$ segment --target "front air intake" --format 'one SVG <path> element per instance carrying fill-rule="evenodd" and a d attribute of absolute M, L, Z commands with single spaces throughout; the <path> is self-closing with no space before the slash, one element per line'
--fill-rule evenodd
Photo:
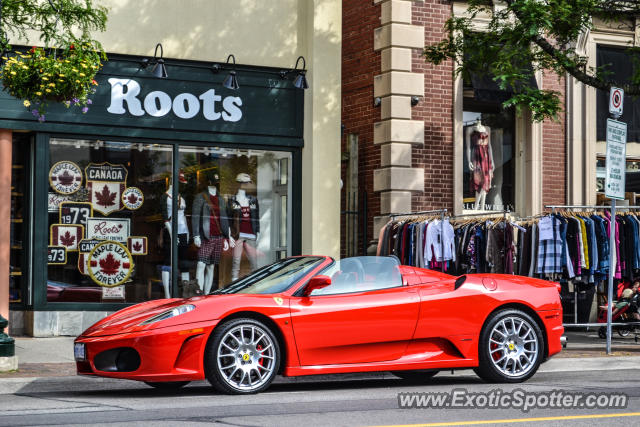
<path fill-rule="evenodd" d="M 127 347 L 121 347 L 104 351 L 98 354 L 94 359 L 94 365 L 97 370 L 108 372 L 132 372 L 136 370 L 140 367 L 141 361 L 139 353 L 135 349 Z"/>

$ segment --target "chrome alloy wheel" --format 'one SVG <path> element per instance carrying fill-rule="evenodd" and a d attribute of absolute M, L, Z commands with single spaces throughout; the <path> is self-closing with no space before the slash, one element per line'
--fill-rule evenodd
<path fill-rule="evenodd" d="M 258 326 L 250 324 L 248 325 L 239 325 L 228 331 L 221 340 L 217 350 L 217 368 L 222 377 L 231 387 L 243 391 L 251 391 L 257 389 L 270 379 L 275 368 L 275 347 L 271 337 L 265 330 Z"/>
<path fill-rule="evenodd" d="M 504 318 L 495 325 L 489 335 L 489 342 L 490 358 L 495 367 L 503 374 L 509 377 L 519 377 L 524 375 L 536 366 L 539 350 L 539 340 L 531 324 L 523 318 L 512 316 Z"/>

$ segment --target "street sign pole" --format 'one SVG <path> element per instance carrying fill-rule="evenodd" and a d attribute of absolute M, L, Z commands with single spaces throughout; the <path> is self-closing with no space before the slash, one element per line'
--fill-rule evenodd
<path fill-rule="evenodd" d="M 607 119 L 607 133 L 605 194 L 611 201 L 611 206 L 609 246 L 610 260 L 608 279 L 608 286 L 606 351 L 607 355 L 611 355 L 613 289 L 617 258 L 615 242 L 616 222 L 616 199 L 624 199 L 626 164 L 626 138 L 627 128 L 626 123 L 618 121 L 623 112 L 624 91 L 619 88 L 612 87 L 610 91 L 609 112 L 614 119 Z"/>
<path fill-rule="evenodd" d="M 610 253 L 610 262 L 608 279 L 607 327 L 606 350 L 607 355 L 611 355 L 612 319 L 613 284 L 613 280 L 615 272 L 615 262 L 617 262 L 615 249 L 616 211 L 616 200 L 614 197 L 611 201 L 611 210 L 610 233 L 609 243 Z"/>

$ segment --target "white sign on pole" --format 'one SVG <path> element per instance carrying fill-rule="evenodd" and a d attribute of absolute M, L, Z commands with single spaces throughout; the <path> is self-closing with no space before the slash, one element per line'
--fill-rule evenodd
<path fill-rule="evenodd" d="M 625 200 L 625 183 L 626 161 L 627 123 L 616 121 L 617 120 L 607 119 L 606 158 L 605 195 L 609 198 Z"/>
<path fill-rule="evenodd" d="M 618 117 L 622 115 L 623 113 L 624 90 L 615 87 L 611 87 L 610 92 L 609 113 L 614 116 Z"/>

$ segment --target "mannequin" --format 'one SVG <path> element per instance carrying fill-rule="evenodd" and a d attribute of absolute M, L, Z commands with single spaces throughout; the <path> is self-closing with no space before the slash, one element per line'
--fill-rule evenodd
<path fill-rule="evenodd" d="M 230 234 L 225 201 L 218 194 L 216 186 L 219 182 L 218 174 L 210 173 L 208 177 L 208 186 L 206 191 L 195 196 L 193 204 L 192 221 L 192 228 L 194 236 L 194 243 L 198 248 L 198 260 L 196 274 L 198 285 L 205 295 L 211 291 L 215 269 L 215 265 L 219 264 L 221 253 L 225 238 L 229 240 L 229 244 L 232 248 L 236 245 Z"/>
<path fill-rule="evenodd" d="M 178 261 L 179 269 L 182 270 L 181 277 L 181 281 L 189 281 L 189 276 L 188 267 L 183 265 L 187 258 L 187 253 L 189 238 L 189 233 L 185 213 L 186 203 L 179 193 L 178 198 L 179 202 L 178 207 Z M 169 186 L 163 197 L 164 204 L 166 209 L 163 213 L 165 237 L 164 241 L 171 242 L 172 231 L 173 193 L 172 183 Z M 162 268 L 162 281 L 164 289 L 165 298 L 170 298 L 171 273 L 170 269 Z M 171 266 L 171 252 L 172 244 L 166 244 L 164 249 L 165 255 L 164 266 Z M 179 182 L 183 184 L 187 182 L 184 173 L 180 172 L 179 177 Z"/>
<path fill-rule="evenodd" d="M 484 209 L 486 202 L 486 196 L 490 189 L 495 167 L 490 139 L 490 129 L 482 124 L 479 117 L 473 126 L 466 130 L 466 152 L 469 168 L 472 173 L 470 184 L 470 188 L 475 194 L 475 201 L 474 210 Z"/>
<path fill-rule="evenodd" d="M 258 238 L 260 229 L 259 218 L 259 207 L 257 198 L 246 193 L 247 189 L 251 187 L 252 181 L 250 175 L 246 173 L 239 173 L 235 179 L 239 186 L 235 196 L 230 197 L 229 202 L 229 215 L 232 221 L 232 235 L 235 240 L 235 245 L 233 253 L 232 272 L 232 281 L 238 280 L 242 254 L 244 250 L 250 263 L 251 271 L 257 270 L 256 242 Z"/>

